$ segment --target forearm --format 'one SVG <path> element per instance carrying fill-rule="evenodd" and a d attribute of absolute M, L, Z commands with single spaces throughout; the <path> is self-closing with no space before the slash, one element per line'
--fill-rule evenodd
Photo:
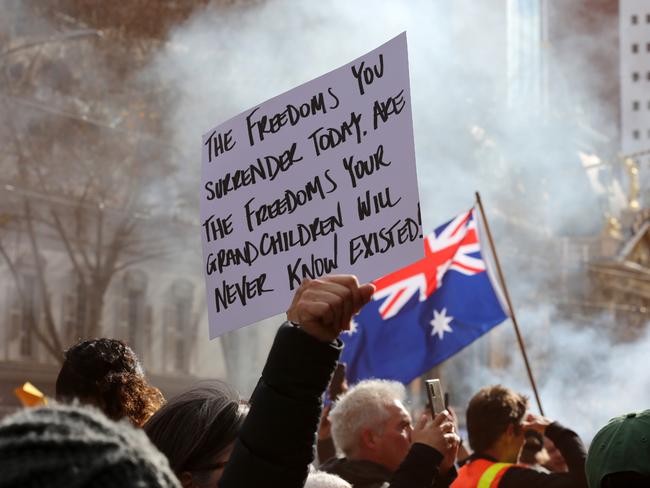
<path fill-rule="evenodd" d="M 571 473 L 580 473 L 584 477 L 584 469 L 587 452 L 585 447 L 579 436 L 576 433 L 557 422 L 553 422 L 546 430 L 545 434 L 556 446 L 564 458 Z M 584 479 L 585 484 L 586 486 L 586 479 Z"/>
<path fill-rule="evenodd" d="M 321 410 L 321 397 L 327 386 L 341 350 L 340 343 L 327 343 L 321 342 L 299 329 L 285 324 L 280 328 L 270 352 L 260 381 L 251 398 L 251 409 L 244 423 L 230 461 L 225 470 L 220 486 L 249 486 L 246 480 L 259 480 L 261 475 L 256 468 L 270 469 L 268 482 L 284 483 L 284 487 L 300 486 L 300 480 L 306 476 L 309 464 L 313 459 L 313 447 Z"/>
<path fill-rule="evenodd" d="M 531 469 L 517 467 L 509 468 L 498 485 L 502 488 L 517 488 L 521 487 L 532 488 L 587 488 L 587 483 L 584 468 L 586 456 L 586 451 L 584 445 L 576 433 L 556 422 L 546 428 L 545 435 L 552 440 L 564 457 L 570 471 L 566 473 L 541 473 Z"/>

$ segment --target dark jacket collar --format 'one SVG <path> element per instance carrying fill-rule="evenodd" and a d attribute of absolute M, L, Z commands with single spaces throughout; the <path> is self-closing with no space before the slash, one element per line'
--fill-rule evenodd
<path fill-rule="evenodd" d="M 368 483 L 382 483 L 388 481 L 392 474 L 390 470 L 383 466 L 373 462 L 365 460 L 350 460 L 346 458 L 335 458 L 330 460 L 320 467 L 322 470 L 339 476 L 353 485 L 362 485 Z"/>

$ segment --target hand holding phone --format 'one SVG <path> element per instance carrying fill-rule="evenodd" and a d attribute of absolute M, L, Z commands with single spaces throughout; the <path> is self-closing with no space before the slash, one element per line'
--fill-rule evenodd
<path fill-rule="evenodd" d="M 415 424 L 411 437 L 413 443 L 420 443 L 428 445 L 439 451 L 444 456 L 449 455 L 449 459 L 455 459 L 456 454 L 459 443 L 459 439 L 457 435 L 454 431 L 454 427 L 447 412 L 444 412 L 431 419 L 428 414 L 423 414 L 419 421 Z"/>

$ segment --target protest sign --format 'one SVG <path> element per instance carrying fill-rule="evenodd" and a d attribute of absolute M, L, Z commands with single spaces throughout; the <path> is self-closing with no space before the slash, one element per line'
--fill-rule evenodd
<path fill-rule="evenodd" d="M 406 35 L 403 33 L 378 48 L 346 65 L 252 108 L 203 134 L 202 183 L 200 199 L 201 229 L 206 274 L 207 298 L 211 338 L 286 310 L 296 289 L 303 279 L 338 273 L 355 273 L 361 282 L 372 280 L 421 258 L 423 253 L 411 110 Z"/>

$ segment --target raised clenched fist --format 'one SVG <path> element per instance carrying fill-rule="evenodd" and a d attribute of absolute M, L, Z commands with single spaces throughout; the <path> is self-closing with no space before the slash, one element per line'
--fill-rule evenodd
<path fill-rule="evenodd" d="M 287 319 L 299 325 L 309 334 L 318 339 L 327 342 L 334 340 L 344 330 L 349 330 L 351 318 L 370 300 L 375 289 L 374 285 L 370 284 L 359 285 L 357 278 L 352 275 L 332 275 L 313 280 L 304 280 L 294 295 L 292 302 L 287 312 Z"/>

